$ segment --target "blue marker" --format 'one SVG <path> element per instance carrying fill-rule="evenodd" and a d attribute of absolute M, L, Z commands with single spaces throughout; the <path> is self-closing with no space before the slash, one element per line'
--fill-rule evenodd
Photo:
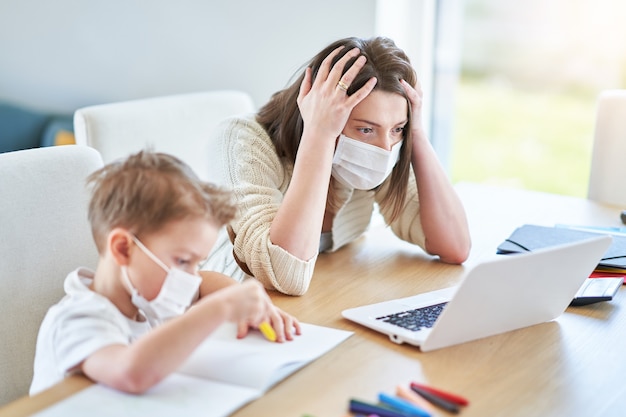
<path fill-rule="evenodd" d="M 424 410 L 416 406 L 405 400 L 383 393 L 379 393 L 379 401 L 392 407 L 395 408 L 411 417 L 431 417 L 431 414 Z"/>

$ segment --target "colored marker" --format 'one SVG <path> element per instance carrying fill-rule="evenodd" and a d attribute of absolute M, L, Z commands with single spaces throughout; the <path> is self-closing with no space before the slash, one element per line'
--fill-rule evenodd
<path fill-rule="evenodd" d="M 396 396 L 405 400 L 429 412 L 434 412 L 435 410 L 432 404 L 416 393 L 408 388 L 401 385 L 397 385 L 396 388 Z"/>
<path fill-rule="evenodd" d="M 379 405 L 370 404 L 356 399 L 351 399 L 349 405 L 349 411 L 353 413 L 369 415 L 375 415 L 379 417 L 410 417 L 403 413 L 394 410 L 390 408 Z"/>
<path fill-rule="evenodd" d="M 412 417 L 429 417 L 432 415 L 424 410 L 418 407 L 403 399 L 399 398 L 383 393 L 379 393 L 379 401 L 384 404 L 388 405 Z"/>
<path fill-rule="evenodd" d="M 264 321 L 260 324 L 258 328 L 268 341 L 275 342 L 277 338 L 276 334 L 273 328 L 269 323 Z"/>
<path fill-rule="evenodd" d="M 446 400 L 462 406 L 465 406 L 469 404 L 469 401 L 465 398 L 459 395 L 446 392 L 442 390 L 419 383 L 415 382 L 412 382 L 411 385 L 419 388 L 423 390 L 431 393 L 437 396 Z"/>
<path fill-rule="evenodd" d="M 433 404 L 443 409 L 452 413 L 459 413 L 460 409 L 459 405 L 455 403 L 442 398 L 436 395 L 431 393 L 411 384 L 411 389 L 424 398 Z"/>

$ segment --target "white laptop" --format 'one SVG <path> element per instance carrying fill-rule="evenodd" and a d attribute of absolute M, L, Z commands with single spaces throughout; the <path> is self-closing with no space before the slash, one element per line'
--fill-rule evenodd
<path fill-rule="evenodd" d="M 595 268 L 610 245 L 612 238 L 608 235 L 520 254 L 500 255 L 480 263 L 469 269 L 459 285 L 413 296 L 344 310 L 342 314 L 345 318 L 388 335 L 393 342 L 414 344 L 424 351 L 429 351 L 553 320 L 563 313 L 587 278 Z M 434 314 L 434 324 L 419 324 L 421 320 L 427 321 Z"/>

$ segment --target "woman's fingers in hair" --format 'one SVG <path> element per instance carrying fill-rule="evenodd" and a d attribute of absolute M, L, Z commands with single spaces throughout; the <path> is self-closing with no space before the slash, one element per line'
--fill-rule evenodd
<path fill-rule="evenodd" d="M 311 81 L 312 75 L 312 69 L 309 67 L 307 67 L 302 81 L 300 85 L 299 92 L 297 99 L 297 104 L 301 107 L 302 101 L 307 94 L 311 91 L 312 85 Z"/>
<path fill-rule="evenodd" d="M 411 110 L 413 114 L 411 124 L 411 129 L 421 129 L 422 125 L 421 119 L 422 113 L 422 109 L 423 97 L 420 85 L 417 83 L 415 88 L 409 84 L 406 80 L 402 79 L 401 78 L 400 82 L 404 89 L 408 99 L 411 105 Z"/>
<path fill-rule="evenodd" d="M 315 82 L 320 82 L 328 81 L 330 87 L 334 88 L 341 78 L 341 75 L 347 62 L 360 54 L 359 48 L 353 48 L 345 53 L 342 57 L 338 59 L 336 63 L 332 66 L 332 62 L 339 53 L 346 47 L 340 46 L 334 50 L 325 58 L 320 67 L 319 73 L 317 74 Z M 364 61 L 358 65 L 356 71 L 349 80 L 351 81 L 363 65 Z M 348 86 L 350 84 L 344 80 Z"/>
<path fill-rule="evenodd" d="M 314 81 L 316 84 L 325 82 L 328 77 L 329 73 L 331 72 L 331 68 L 332 62 L 336 55 L 337 55 L 346 47 L 340 46 L 333 50 L 322 62 L 320 66 L 317 74 Z"/>
<path fill-rule="evenodd" d="M 367 61 L 366 57 L 362 55 L 358 56 L 361 52 L 358 48 L 354 48 L 341 57 L 332 68 L 331 73 L 328 77 L 328 81 L 331 87 L 344 94 L 347 94 L 347 91 Z M 353 107 L 365 98 L 374 88 L 377 82 L 377 78 L 373 77 L 358 90 L 348 97 L 346 102 L 348 106 Z M 353 59 L 357 57 L 347 70 L 344 72 L 345 66 L 349 60 Z"/>
<path fill-rule="evenodd" d="M 409 84 L 406 80 L 403 79 L 399 81 L 403 87 L 412 106 L 415 107 L 421 108 L 422 102 L 422 93 L 419 84 L 414 87 Z"/>
<path fill-rule="evenodd" d="M 328 81 L 333 84 L 332 87 L 335 87 L 341 80 L 348 88 L 358 73 L 365 64 L 366 60 L 365 56 L 358 56 L 362 52 L 357 48 L 353 48 L 342 56 L 334 65 L 328 77 Z M 348 70 L 344 73 L 344 70 L 347 62 L 357 56 L 358 57 L 352 64 Z"/>
<path fill-rule="evenodd" d="M 343 75 L 341 75 L 342 70 L 344 69 L 345 63 L 339 68 L 338 66 L 341 62 L 341 60 L 337 62 L 337 63 L 333 69 L 333 71 L 338 71 L 339 78 L 338 81 L 343 83 L 349 88 L 361 69 L 362 69 L 366 62 L 366 57 L 362 55 L 357 58 Z M 348 54 L 341 58 L 345 59 Z"/>
<path fill-rule="evenodd" d="M 347 102 L 348 106 L 353 108 L 355 106 L 369 95 L 372 91 L 377 83 L 377 78 L 372 77 L 358 90 L 348 97 Z"/>

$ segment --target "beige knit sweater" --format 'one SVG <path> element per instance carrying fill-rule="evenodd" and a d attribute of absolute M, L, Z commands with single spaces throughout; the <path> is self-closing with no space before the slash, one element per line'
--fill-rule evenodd
<path fill-rule="evenodd" d="M 238 216 L 230 225 L 233 243 L 225 231 L 221 233 L 205 268 L 225 273 L 241 281 L 249 275 L 237 265 L 235 258 L 268 289 L 274 289 L 286 294 L 303 295 L 309 286 L 317 256 L 307 260 L 301 260 L 271 242 L 269 235 L 270 226 L 288 188 L 293 167 L 285 166 L 277 154 L 268 134 L 254 119 L 254 115 L 228 119 L 215 130 L 211 143 L 211 159 L 220 161 L 214 169 L 219 178 L 214 180 L 234 190 L 238 208 Z M 385 183 L 378 192 L 346 189 L 340 190 L 341 207 L 336 214 L 332 230 L 332 246 L 329 251 L 334 251 L 359 237 L 367 228 L 370 222 L 375 203 L 382 194 Z M 402 239 L 424 248 L 424 236 L 419 217 L 419 203 L 413 174 L 411 175 L 406 206 L 401 216 L 390 225 L 394 233 Z M 388 225 L 389 213 L 382 212 Z"/>

